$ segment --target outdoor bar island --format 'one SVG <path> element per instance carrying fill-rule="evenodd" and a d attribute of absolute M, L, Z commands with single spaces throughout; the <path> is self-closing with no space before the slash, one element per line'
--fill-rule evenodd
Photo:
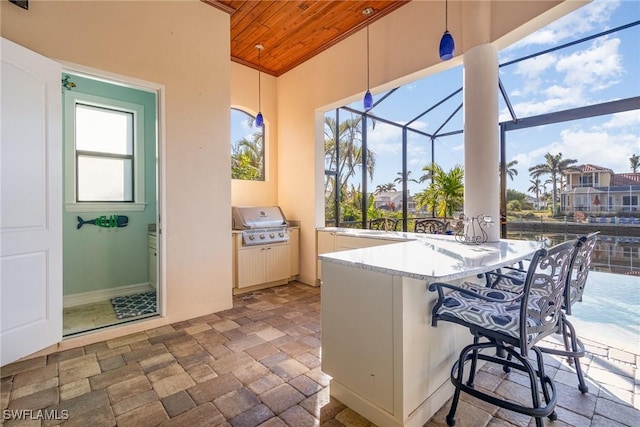
<path fill-rule="evenodd" d="M 404 242 L 319 255 L 322 266 L 322 370 L 332 377 L 329 394 L 379 426 L 422 426 L 454 393 L 449 378 L 450 370 L 462 347 L 473 340 L 467 329 L 444 321 L 435 328 L 431 326 L 431 311 L 437 295 L 426 288 L 433 281 L 458 282 L 464 279 L 478 282 L 477 275 L 527 258 L 541 246 L 539 242 L 508 240 L 477 245 L 458 243 L 453 236 L 394 233 L 402 236 Z M 372 232 L 362 230 L 363 237 Z"/>

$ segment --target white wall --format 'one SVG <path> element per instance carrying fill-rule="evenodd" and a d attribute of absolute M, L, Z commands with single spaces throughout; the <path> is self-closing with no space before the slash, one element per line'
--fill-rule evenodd
<path fill-rule="evenodd" d="M 231 291 L 230 138 L 230 60 L 230 36 L 229 15 L 199 1 L 124 2 L 31 1 L 27 11 L 6 2 L 1 2 L 1 32 L 2 36 L 50 58 L 66 61 L 163 85 L 166 90 L 165 118 L 166 138 L 165 168 L 166 188 L 165 211 L 162 218 L 164 225 L 167 297 L 167 321 L 172 322 L 203 315 L 231 307 L 232 303 Z"/>

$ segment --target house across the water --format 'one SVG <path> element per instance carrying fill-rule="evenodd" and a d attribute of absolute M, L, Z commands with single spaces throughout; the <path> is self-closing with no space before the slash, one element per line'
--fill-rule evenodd
<path fill-rule="evenodd" d="M 640 173 L 624 173 L 616 174 L 611 169 L 589 164 L 577 166 L 579 170 L 566 172 L 567 182 L 566 188 L 561 194 L 561 204 L 563 212 L 585 212 L 593 214 L 602 213 L 621 213 L 640 212 Z"/>

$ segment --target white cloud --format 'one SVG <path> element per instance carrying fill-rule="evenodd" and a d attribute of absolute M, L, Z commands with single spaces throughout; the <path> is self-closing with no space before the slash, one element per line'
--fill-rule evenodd
<path fill-rule="evenodd" d="M 370 129 L 367 135 L 367 147 L 378 155 L 393 154 L 400 153 L 402 146 L 402 133 L 400 128 L 385 123 L 377 122 L 374 130 Z"/>
<path fill-rule="evenodd" d="M 518 96 L 525 96 L 531 94 L 536 94 L 544 84 L 542 77 L 542 74 L 546 71 L 550 70 L 557 61 L 557 56 L 552 54 L 547 54 L 518 63 L 516 66 L 515 74 L 522 76 L 523 87 L 519 89 Z"/>
<path fill-rule="evenodd" d="M 516 74 L 519 74 L 526 78 L 538 77 L 540 73 L 552 67 L 556 63 L 558 59 L 557 55 L 553 54 L 547 54 L 536 57 L 520 62 L 516 66 Z"/>
<path fill-rule="evenodd" d="M 526 117 L 573 108 L 593 103 L 588 95 L 620 83 L 618 79 L 624 72 L 620 52 L 620 38 L 603 38 L 594 41 L 586 48 L 568 55 L 544 55 L 542 61 L 525 60 L 518 68 L 516 73 L 523 76 L 523 87 L 517 89 L 521 100 L 527 94 L 526 101 L 512 104 L 518 117 Z M 504 110 L 502 118 L 508 118 Z"/>
<path fill-rule="evenodd" d="M 640 136 L 631 134 L 615 135 L 601 131 L 586 131 L 578 127 L 570 129 L 566 129 L 560 132 L 560 140 L 552 142 L 529 152 L 518 154 L 512 158 L 518 161 L 518 167 L 527 172 L 529 167 L 539 164 L 544 163 L 544 154 L 549 153 L 553 154 L 562 153 L 564 159 L 575 159 L 580 164 L 591 164 L 612 169 L 616 173 L 629 172 L 629 157 L 634 153 L 640 152 Z"/>
<path fill-rule="evenodd" d="M 566 39 L 575 39 L 595 30 L 601 30 L 606 28 L 610 18 L 613 13 L 620 5 L 620 0 L 596 0 L 571 13 L 550 24 L 544 28 L 528 36 L 510 47 L 509 50 L 520 48 L 530 45 L 556 45 L 561 43 Z"/>
<path fill-rule="evenodd" d="M 514 104 L 513 107 L 518 117 L 523 118 L 547 113 L 553 111 L 558 111 L 570 108 L 580 104 L 579 98 L 572 98 L 554 97 L 541 101 L 526 101 Z"/>
<path fill-rule="evenodd" d="M 632 110 L 634 111 L 629 111 L 613 114 L 610 120 L 602 125 L 601 127 L 605 129 L 611 129 L 628 127 L 632 126 L 636 126 L 636 130 L 640 135 L 640 110 Z"/>
<path fill-rule="evenodd" d="M 597 39 L 588 49 L 577 52 L 559 59 L 556 66 L 556 71 L 565 73 L 564 82 L 569 86 L 590 86 L 591 88 L 604 86 L 609 88 L 611 80 L 621 75 L 624 71 L 621 62 L 621 56 L 618 52 L 620 44 L 620 38 L 614 38 L 608 39 Z"/>

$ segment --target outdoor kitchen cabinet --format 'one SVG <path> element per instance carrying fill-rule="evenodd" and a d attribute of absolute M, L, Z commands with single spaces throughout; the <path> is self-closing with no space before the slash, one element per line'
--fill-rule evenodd
<path fill-rule="evenodd" d="M 238 256 L 237 287 L 242 288 L 282 280 L 287 280 L 290 276 L 290 268 L 289 243 L 281 243 L 277 244 L 261 245 L 242 248 L 238 250 Z"/>
<path fill-rule="evenodd" d="M 354 235 L 347 235 L 343 232 L 324 230 L 317 230 L 317 255 L 328 253 L 383 245 L 397 243 L 399 240 L 393 240 L 370 237 L 364 237 L 357 235 L 359 231 L 353 231 Z M 321 280 L 321 264 L 319 260 L 317 262 L 317 280 Z"/>
<path fill-rule="evenodd" d="M 298 252 L 299 244 L 299 228 L 289 228 L 289 241 L 268 244 L 248 246 L 242 245 L 242 233 L 233 233 L 233 293 L 237 294 L 277 285 L 288 283 L 291 278 L 299 274 L 299 256 Z"/>

